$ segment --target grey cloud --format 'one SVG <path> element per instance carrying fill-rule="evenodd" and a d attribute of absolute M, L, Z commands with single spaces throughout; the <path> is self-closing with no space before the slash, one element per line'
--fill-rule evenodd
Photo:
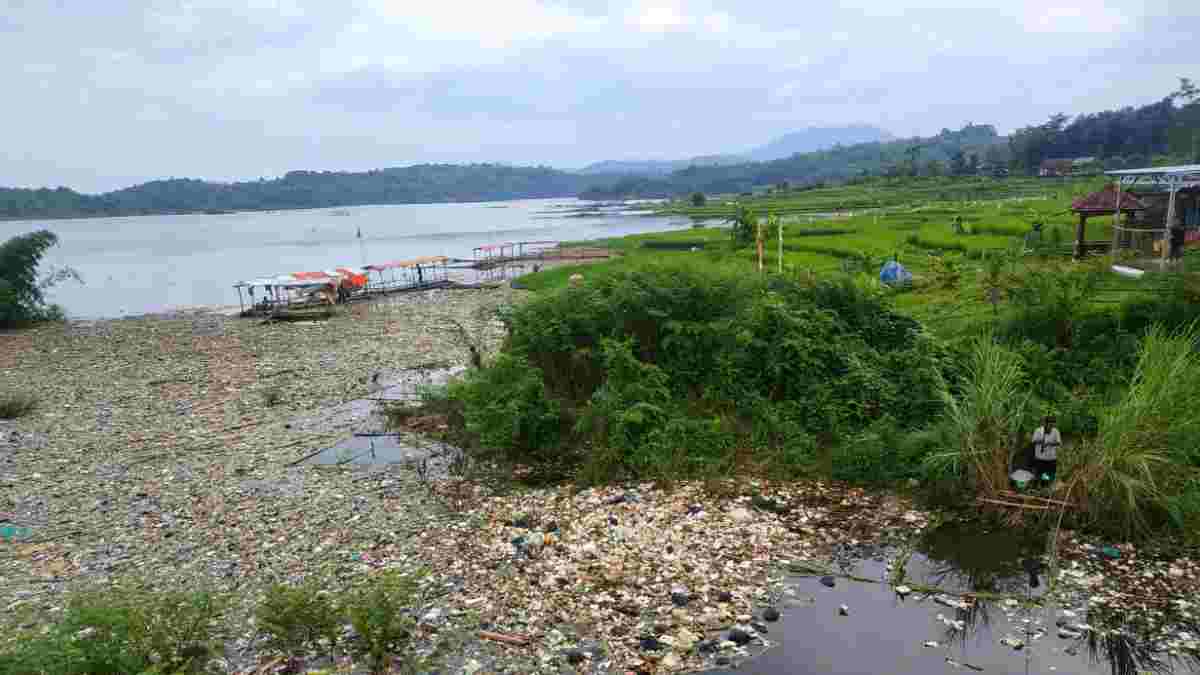
<path fill-rule="evenodd" d="M 857 0 L 821 5 L 745 0 L 678 3 L 688 24 L 644 34 L 625 21 L 640 3 L 593 0 L 545 0 L 545 5 L 587 19 L 579 31 L 491 44 L 489 36 L 441 36 L 408 18 L 422 11 L 420 3 L 387 3 L 390 15 L 374 15 L 371 0 L 297 0 L 294 11 L 230 0 L 117 0 L 94 3 L 9 0 L 0 17 L 0 58 L 8 65 L 0 122 L 9 133 L 0 156 L 0 185 L 65 184 L 96 191 L 160 176 L 255 177 L 298 168 L 355 169 L 428 161 L 501 161 L 579 165 L 605 158 L 665 158 L 741 150 L 803 125 L 877 123 L 899 135 L 935 132 L 967 122 L 994 123 L 1004 131 L 1061 112 L 1075 113 L 1150 102 L 1170 91 L 1179 75 L 1199 78 L 1193 44 L 1200 31 L 1200 6 L 1167 0 L 1110 0 L 1104 4 L 1129 21 L 1121 31 L 1055 33 L 1026 30 L 1024 8 L 1039 12 L 1042 4 L 1017 0 L 995 9 L 984 2 Z M 728 15 L 728 33 L 709 33 L 703 19 L 714 12 Z M 1068 17 L 1061 22 L 1069 29 L 1083 24 Z M 1058 0 L 1054 6 L 1071 6 L 1080 0 Z"/>

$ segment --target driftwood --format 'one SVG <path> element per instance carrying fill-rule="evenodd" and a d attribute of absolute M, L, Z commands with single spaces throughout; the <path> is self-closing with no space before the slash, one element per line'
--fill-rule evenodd
<path fill-rule="evenodd" d="M 1014 498 L 1031 501 L 1035 503 L 1039 503 L 1052 504 L 1072 508 L 1074 505 L 1068 502 L 1035 495 L 1024 495 L 1010 491 L 1000 491 L 999 495 L 1006 498 Z"/>
<path fill-rule="evenodd" d="M 516 635 L 510 635 L 488 631 L 480 631 L 479 636 L 482 639 L 518 646 L 526 646 L 529 642 L 529 638 L 524 636 Z"/>
<path fill-rule="evenodd" d="M 1027 510 L 1040 510 L 1044 511 L 1053 509 L 1052 505 L 1021 502 L 1015 502 L 1002 500 L 977 497 L 976 501 L 982 503 L 990 504 L 1009 507 L 1014 507 Z"/>

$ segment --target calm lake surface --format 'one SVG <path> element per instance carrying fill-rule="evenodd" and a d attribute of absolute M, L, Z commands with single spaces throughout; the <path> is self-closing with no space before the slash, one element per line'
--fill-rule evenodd
<path fill-rule="evenodd" d="M 330 209 L 223 214 L 0 222 L 0 240 L 42 228 L 57 233 L 61 243 L 47 254 L 42 265 L 68 265 L 82 274 L 84 285 L 68 282 L 53 290 L 49 300 L 62 305 L 72 318 L 103 318 L 145 314 L 195 306 L 238 305 L 238 296 L 232 285 L 239 280 L 298 271 L 314 271 L 429 255 L 471 258 L 473 248 L 484 244 L 528 240 L 574 241 L 689 227 L 688 219 L 638 216 L 617 208 L 604 208 L 580 217 L 576 211 L 594 204 L 573 199 L 549 199 L 485 203 L 360 206 Z"/>

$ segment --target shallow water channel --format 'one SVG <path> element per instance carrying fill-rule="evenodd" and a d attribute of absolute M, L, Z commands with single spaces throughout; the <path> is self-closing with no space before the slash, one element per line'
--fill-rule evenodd
<path fill-rule="evenodd" d="M 957 523 L 928 532 L 906 559 L 904 583 L 914 590 L 902 597 L 886 582 L 893 575 L 889 567 L 906 558 L 896 549 L 861 548 L 846 551 L 835 571 L 875 582 L 815 576 L 792 578 L 780 604 L 782 620 L 769 626 L 770 649 L 730 670 L 714 671 L 721 673 L 853 675 L 963 673 L 1109 673 L 1127 675 L 1143 672 L 1192 672 L 1188 664 L 1157 661 L 1133 638 L 1098 637 L 1094 632 L 1072 630 L 1085 620 L 1083 613 L 1047 599 L 1039 605 L 1032 602 L 1047 590 L 1047 580 L 1040 566 L 1041 546 L 1010 531 L 979 532 Z M 970 607 L 954 607 L 967 591 L 981 594 Z M 945 595 L 928 589 L 941 588 Z"/>

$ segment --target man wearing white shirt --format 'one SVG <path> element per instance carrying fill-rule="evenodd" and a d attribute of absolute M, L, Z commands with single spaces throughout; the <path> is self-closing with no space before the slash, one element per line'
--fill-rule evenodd
<path fill-rule="evenodd" d="M 1055 416 L 1045 416 L 1043 425 L 1035 430 L 1033 434 L 1034 456 L 1034 473 L 1037 479 L 1045 483 L 1053 483 L 1056 474 L 1057 464 L 1057 451 L 1062 442 L 1060 433 L 1055 425 L 1056 421 Z"/>

